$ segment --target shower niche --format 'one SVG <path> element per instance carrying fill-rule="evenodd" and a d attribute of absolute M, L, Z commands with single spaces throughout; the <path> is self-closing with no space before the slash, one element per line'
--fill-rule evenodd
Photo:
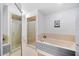
<path fill-rule="evenodd" d="M 27 20 L 27 44 L 31 46 L 35 47 L 36 43 L 36 16 L 31 16 L 33 17 L 28 17 Z"/>

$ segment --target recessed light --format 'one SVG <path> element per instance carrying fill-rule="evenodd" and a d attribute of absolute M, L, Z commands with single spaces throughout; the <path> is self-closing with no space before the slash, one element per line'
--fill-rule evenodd
<path fill-rule="evenodd" d="M 65 3 L 57 3 L 58 6 L 61 6 Z"/>
<path fill-rule="evenodd" d="M 65 3 L 58 3 L 56 4 L 60 4 L 60 5 Z"/>

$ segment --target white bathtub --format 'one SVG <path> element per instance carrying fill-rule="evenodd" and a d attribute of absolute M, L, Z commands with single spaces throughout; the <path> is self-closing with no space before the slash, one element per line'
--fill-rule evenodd
<path fill-rule="evenodd" d="M 64 55 L 65 56 L 66 55 L 66 56 L 72 56 L 72 55 L 70 55 L 71 53 L 73 53 L 73 55 L 75 55 L 74 51 L 75 52 L 75 43 L 71 41 L 64 41 L 64 40 L 51 39 L 51 38 L 48 38 L 48 39 L 41 39 L 45 41 L 41 41 L 41 40 L 37 41 L 37 49 L 40 52 L 46 55 L 46 54 L 51 56 L 52 55 L 53 56 L 55 54 L 55 55 L 61 56 L 61 55 Z M 43 51 L 47 49 L 47 46 L 51 46 L 51 47 L 49 47 L 49 49 L 48 50 L 52 50 L 52 51 L 49 51 L 49 52 Z M 56 54 L 55 54 L 55 51 L 54 54 L 52 54 L 53 53 L 53 49 L 54 49 L 53 47 L 56 47 L 57 49 L 56 49 Z M 64 51 L 64 50 L 67 50 L 67 51 Z M 69 54 L 67 55 L 67 53 Z M 38 48 L 39 45 L 39 48 Z M 69 52 L 66 52 L 69 51 Z M 44 46 L 43 45 L 44 44 Z M 43 47 L 41 48 L 41 47 Z M 58 53 L 60 53 L 58 54 Z M 39 43 L 40 43 L 40 44 Z M 67 44 L 66 43 L 67 43 Z M 41 44 L 42 44 L 42 45 Z M 59 48 L 60 48 L 60 49 Z M 59 50 L 58 50 L 59 49 Z M 61 50 L 62 50 L 62 51 Z M 49 53 L 50 52 L 50 53 Z M 52 52 L 52 53 L 51 52 Z"/>

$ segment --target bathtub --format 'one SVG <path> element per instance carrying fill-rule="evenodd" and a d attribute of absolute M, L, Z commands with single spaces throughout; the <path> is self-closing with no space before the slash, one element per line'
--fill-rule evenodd
<path fill-rule="evenodd" d="M 70 40 L 57 39 L 51 38 L 47 37 L 49 38 L 42 38 L 38 40 L 37 39 L 36 46 L 39 53 L 44 54 L 45 52 L 45 56 L 47 53 L 47 55 L 54 56 L 75 56 L 75 42 Z M 41 51 L 42 51 L 42 52 L 41 53 Z"/>

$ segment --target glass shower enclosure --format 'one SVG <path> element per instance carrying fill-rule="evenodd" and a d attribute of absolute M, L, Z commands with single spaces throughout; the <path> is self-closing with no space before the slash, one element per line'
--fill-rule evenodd
<path fill-rule="evenodd" d="M 21 5 L 18 3 L 9 3 L 7 4 L 0 4 L 0 55 L 3 56 L 1 55 L 6 56 L 21 56 L 22 55 L 22 51 L 21 38 L 21 30 L 22 32 L 21 28 L 22 26 L 21 19 L 22 19 L 21 16 L 22 14 L 21 9 Z"/>
<path fill-rule="evenodd" d="M 11 32 L 10 35 L 11 33 L 11 44 L 10 55 L 13 56 L 21 56 L 22 55 L 22 51 L 21 48 L 22 50 L 21 46 L 22 48 L 21 41 L 21 30 L 22 32 L 21 27 L 22 23 L 21 22 L 21 14 L 22 16 L 21 11 L 21 6 L 22 5 L 18 4 L 15 3 L 13 7 L 17 9 L 14 9 L 14 12 L 11 12 L 10 16 L 11 14 L 11 24 L 10 28 Z M 15 12 L 16 12 L 16 13 L 15 14 Z"/>

